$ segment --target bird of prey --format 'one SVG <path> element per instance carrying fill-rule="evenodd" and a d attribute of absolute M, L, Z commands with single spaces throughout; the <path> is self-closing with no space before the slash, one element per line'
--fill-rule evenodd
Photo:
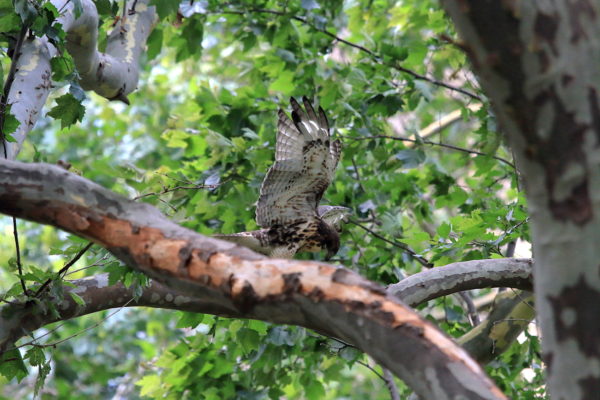
<path fill-rule="evenodd" d="M 256 222 L 262 229 L 249 232 L 215 235 L 217 238 L 237 243 L 272 257 L 291 258 L 299 251 L 315 252 L 327 250 L 327 260 L 337 253 L 340 245 L 339 232 L 341 228 L 340 222 L 349 212 L 349 208 L 334 206 L 318 206 L 323 194 L 333 179 L 341 153 L 341 144 L 339 140 L 332 141 L 329 132 L 329 123 L 321 106 L 316 113 L 308 98 L 303 97 L 304 110 L 294 98 L 290 99 L 292 109 L 291 120 L 281 108 L 278 113 L 278 128 L 275 153 L 275 161 L 268 171 L 262 184 L 256 210 Z"/>

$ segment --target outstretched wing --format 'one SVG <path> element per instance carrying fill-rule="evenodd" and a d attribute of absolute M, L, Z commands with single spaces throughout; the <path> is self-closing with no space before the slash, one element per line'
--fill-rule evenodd
<path fill-rule="evenodd" d="M 316 112 L 307 98 L 303 97 L 304 111 L 295 99 L 291 98 L 292 120 L 280 109 L 278 115 L 278 131 L 276 143 L 275 162 L 269 170 L 262 184 L 256 212 L 256 221 L 262 227 L 269 227 L 275 224 L 283 224 L 317 217 L 317 206 L 324 192 L 332 181 L 341 151 L 341 144 L 339 140 L 331 141 L 328 121 L 322 108 Z"/>

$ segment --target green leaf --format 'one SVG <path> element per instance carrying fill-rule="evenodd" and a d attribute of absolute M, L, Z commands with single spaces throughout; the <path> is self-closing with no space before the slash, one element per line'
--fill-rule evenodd
<path fill-rule="evenodd" d="M 38 366 L 42 364 L 46 359 L 43 350 L 39 347 L 34 346 L 26 352 L 25 359 L 29 359 L 29 363 L 33 366 Z"/>
<path fill-rule="evenodd" d="M 19 382 L 28 375 L 28 371 L 26 366 L 24 363 L 19 350 L 17 349 L 11 349 L 0 355 L 0 375 L 4 376 L 8 381 L 12 380 L 14 377 Z"/>
<path fill-rule="evenodd" d="M 314 399 L 316 400 L 324 398 L 326 393 L 323 385 L 319 380 L 315 379 L 314 379 L 306 386 L 305 391 L 307 398 L 311 400 Z"/>
<path fill-rule="evenodd" d="M 203 321 L 205 316 L 204 314 L 188 312 L 182 312 L 180 317 L 176 324 L 176 328 L 194 328 L 198 325 Z"/>
<path fill-rule="evenodd" d="M 425 154 L 422 150 L 416 149 L 404 149 L 395 154 L 395 158 L 403 162 L 403 167 L 408 168 L 414 168 L 418 166 L 424 162 L 426 158 Z"/>
<path fill-rule="evenodd" d="M 149 5 L 153 5 L 156 7 L 156 11 L 160 19 L 164 19 L 166 17 L 170 15 L 175 15 L 179 8 L 179 1 L 167 0 L 151 0 Z"/>
<path fill-rule="evenodd" d="M 295 87 L 294 82 L 294 72 L 289 70 L 285 70 L 280 73 L 278 78 L 269 86 L 269 91 L 278 91 L 283 93 L 288 96 L 292 94 Z"/>
<path fill-rule="evenodd" d="M 53 277 L 54 273 L 42 270 L 30 264 L 28 267 L 29 272 L 23 274 L 23 279 L 29 281 L 41 283 L 45 282 L 47 279 Z"/>
<path fill-rule="evenodd" d="M 203 18 L 197 16 L 187 21 L 189 21 L 184 27 L 181 33 L 181 37 L 186 40 L 185 41 L 187 47 L 187 51 L 190 56 L 195 55 L 199 56 L 202 51 L 202 42 L 204 34 Z"/>
<path fill-rule="evenodd" d="M 191 136 L 187 132 L 180 130 L 170 129 L 163 132 L 162 137 L 164 139 L 167 141 L 167 146 L 174 148 L 185 148 L 188 146 L 187 139 Z"/>
<path fill-rule="evenodd" d="M 94 0 L 95 5 L 97 10 L 100 15 L 111 15 L 112 13 L 112 8 L 110 0 Z"/>
<path fill-rule="evenodd" d="M 50 110 L 47 115 L 52 117 L 61 121 L 61 129 L 72 125 L 78 121 L 81 121 L 85 113 L 85 108 L 72 94 L 68 93 L 57 98 L 56 101 L 57 105 Z"/>
<path fill-rule="evenodd" d="M 444 222 L 438 227 L 437 232 L 440 237 L 447 238 L 451 231 L 451 227 L 448 223 Z"/>
<path fill-rule="evenodd" d="M 151 60 L 154 59 L 161 51 L 163 44 L 163 29 L 157 26 L 152 32 L 148 38 L 147 43 L 147 48 L 146 55 L 150 61 Z"/>
<path fill-rule="evenodd" d="M 16 117 L 12 114 L 10 110 L 10 106 L 7 106 L 5 112 L 5 117 L 3 127 L 3 131 L 5 135 L 7 141 L 12 142 L 17 141 L 10 135 L 15 132 L 16 132 L 20 124 Z"/>
<path fill-rule="evenodd" d="M 140 396 L 153 396 L 161 387 L 161 378 L 157 375 L 146 375 L 135 383 L 136 385 L 141 387 L 140 392 Z"/>
<path fill-rule="evenodd" d="M 81 306 L 85 306 L 86 303 L 84 299 L 72 291 L 68 293 L 75 302 L 76 303 Z"/>
<path fill-rule="evenodd" d="M 50 362 L 49 361 L 41 364 L 38 368 L 38 374 L 34 388 L 34 397 L 38 395 L 40 390 L 43 388 L 45 382 L 47 377 L 51 370 Z"/>
<path fill-rule="evenodd" d="M 123 277 L 129 269 L 123 267 L 119 262 L 115 261 L 106 265 L 104 269 L 105 272 L 108 272 L 109 275 L 108 280 L 109 285 L 113 285 L 121 281 Z"/>
<path fill-rule="evenodd" d="M 67 53 L 65 53 L 61 56 L 57 56 L 53 57 L 50 61 L 52 73 L 52 79 L 56 81 L 61 81 L 65 79 L 69 75 L 73 72 L 75 68 L 73 58 Z"/>
<path fill-rule="evenodd" d="M 259 342 L 259 337 L 258 333 L 254 330 L 246 328 L 241 328 L 237 333 L 237 338 L 239 342 L 246 352 L 257 349 Z"/>
<path fill-rule="evenodd" d="M 393 61 L 400 62 L 404 60 L 408 57 L 409 52 L 407 48 L 387 43 L 383 43 L 381 47 L 381 51 L 386 57 L 386 61 Z"/>
<path fill-rule="evenodd" d="M 9 13 L 0 17 L 0 32 L 4 32 L 19 31 L 21 24 L 21 20 L 18 15 L 13 13 Z"/>
<path fill-rule="evenodd" d="M 15 0 L 14 4 L 15 10 L 20 17 L 24 24 L 29 25 L 34 21 L 38 14 L 36 9 L 34 5 L 30 1 L 26 0 Z"/>

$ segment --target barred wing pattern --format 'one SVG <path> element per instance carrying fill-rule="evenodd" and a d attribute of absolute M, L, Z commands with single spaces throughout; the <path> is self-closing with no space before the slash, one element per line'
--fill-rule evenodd
<path fill-rule="evenodd" d="M 326 189 L 332 181 L 341 153 L 341 144 L 339 140 L 331 141 L 328 121 L 322 108 L 320 106 L 317 114 L 307 98 L 303 97 L 304 111 L 295 99 L 291 98 L 292 120 L 280 109 L 278 115 L 278 131 L 276 143 L 275 161 L 269 170 L 262 184 L 256 212 L 256 222 L 262 227 L 270 227 L 279 224 L 287 224 L 292 222 L 318 220 L 317 207 Z"/>

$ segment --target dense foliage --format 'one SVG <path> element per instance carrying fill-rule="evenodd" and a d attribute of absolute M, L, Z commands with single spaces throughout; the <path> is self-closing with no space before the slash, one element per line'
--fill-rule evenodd
<path fill-rule="evenodd" d="M 468 67 L 453 29 L 437 2 L 416 0 L 318 0 L 221 2 L 213 0 L 178 3 L 168 0 L 154 0 L 160 19 L 148 42 L 138 90 L 129 96 L 130 106 L 80 91 L 59 27 L 51 24 L 58 11 L 46 2 L 0 0 L 0 77 L 7 76 L 14 38 L 25 22 L 35 35 L 51 34 L 62 51 L 52 68 L 59 87 L 18 158 L 24 161 L 69 162 L 81 175 L 124 195 L 154 204 L 178 223 L 204 234 L 255 229 L 254 206 L 260 184 L 273 158 L 277 108 L 289 109 L 288 97 L 305 95 L 321 104 L 345 148 L 336 179 L 324 196 L 327 204 L 350 206 L 354 212 L 342 235 L 342 247 L 334 260 L 385 286 L 431 265 L 440 266 L 456 261 L 506 256 L 508 244 L 517 240 L 526 257 L 528 235 L 525 204 L 510 153 L 504 145 L 485 98 Z M 55 324 L 33 334 L 20 349 L 24 363 L 0 363 L 0 385 L 6 398 L 33 396 L 36 377 L 49 374 L 41 390 L 43 398 L 138 398 L 281 398 L 389 398 L 379 367 L 355 349 L 305 329 L 160 310 L 122 309 Z M 83 240 L 45 226 L 18 221 L 21 255 L 27 285 L 45 282 L 87 244 Z M 489 365 L 488 371 L 510 398 L 532 398 L 541 385 L 537 336 L 532 332 Z M 107 272 L 131 285 L 144 285 L 146 280 L 94 246 L 70 271 L 67 280 Z M 24 295 L 18 279 L 11 219 L 0 217 L 0 287 L 5 302 Z M 464 305 L 451 296 L 431 302 L 421 311 L 455 338 L 471 329 Z M 112 29 L 121 13 L 121 3 L 101 0 L 95 1 L 102 18 L 100 38 Z M 482 290 L 472 294 L 478 298 L 490 292 Z"/>

